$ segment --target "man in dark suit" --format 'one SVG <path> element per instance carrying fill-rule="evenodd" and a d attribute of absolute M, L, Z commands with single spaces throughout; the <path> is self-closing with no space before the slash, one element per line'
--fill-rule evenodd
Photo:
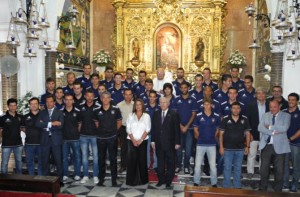
<path fill-rule="evenodd" d="M 60 178 L 61 185 L 63 185 L 62 180 L 63 182 L 62 159 L 62 129 L 64 121 L 64 117 L 62 112 L 55 107 L 55 99 L 51 94 L 46 97 L 46 109 L 40 112 L 36 122 L 36 127 L 41 128 L 41 139 L 40 143 L 42 154 L 42 175 L 46 176 L 49 175 L 49 163 L 50 149 L 52 152 L 53 156 L 57 169 L 57 173 Z"/>
<path fill-rule="evenodd" d="M 247 159 L 247 178 L 251 180 L 254 174 L 254 167 L 260 138 L 260 134 L 258 130 L 258 126 L 260 121 L 263 114 L 269 111 L 269 103 L 266 99 L 266 95 L 263 89 L 257 86 L 256 91 L 256 98 L 253 102 L 248 103 L 246 111 L 246 115 L 248 119 L 251 128 L 250 132 L 251 134 L 251 138 L 250 147 Z"/>
<path fill-rule="evenodd" d="M 159 187 L 166 182 L 166 188 L 169 189 L 171 188 L 171 183 L 173 179 L 175 172 L 175 152 L 180 146 L 180 128 L 179 117 L 177 113 L 169 108 L 169 100 L 164 97 L 160 97 L 160 110 L 155 111 L 153 116 L 152 123 L 151 133 L 152 137 L 151 142 L 152 148 L 156 150 L 158 161 L 158 175 L 159 181 L 156 186 Z M 167 170 L 165 171 L 165 165 Z"/>

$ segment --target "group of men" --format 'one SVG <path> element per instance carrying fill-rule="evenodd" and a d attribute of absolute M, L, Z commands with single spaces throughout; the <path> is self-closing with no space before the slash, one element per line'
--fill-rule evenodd
<path fill-rule="evenodd" d="M 67 87 L 56 87 L 54 79 L 48 78 L 46 82 L 46 93 L 42 95 L 41 99 L 33 98 L 29 100 L 30 112 L 23 116 L 16 113 L 17 102 L 14 98 L 7 101 L 8 111 L 1 117 L 0 126 L 2 133 L 2 156 L 1 169 L 2 173 L 7 173 L 9 155 L 13 150 L 16 161 L 16 173 L 22 173 L 21 166 L 22 142 L 20 136 L 20 129 L 26 133 L 25 146 L 27 170 L 29 174 L 34 174 L 34 157 L 38 156 L 38 175 L 49 175 L 49 159 L 54 161 L 57 171 L 62 183 L 68 180 L 69 176 L 68 167 L 71 162 L 74 166 L 74 179 L 84 184 L 89 180 L 88 165 L 89 156 L 93 157 L 93 180 L 95 184 L 103 185 L 105 176 L 105 162 L 108 151 L 113 186 L 117 185 L 117 156 L 118 137 L 121 150 L 121 165 L 118 173 L 123 173 L 127 166 L 126 120 L 133 107 L 133 100 L 138 97 L 144 100 L 145 110 L 153 120 L 155 112 L 160 110 L 164 111 L 170 109 L 178 115 L 178 133 L 172 134 L 179 137 L 163 137 L 165 144 L 175 144 L 173 156 L 167 155 L 167 165 L 170 158 L 175 163 L 167 170 L 166 179 L 172 180 L 172 172 L 179 173 L 182 169 L 185 174 L 194 174 L 194 185 L 199 185 L 202 171 L 201 166 L 204 159 L 205 163 L 203 170 L 206 174 L 210 174 L 212 187 L 217 187 L 217 175 L 224 174 L 223 187 L 231 187 L 230 179 L 233 165 L 233 188 L 242 188 L 241 181 L 241 170 L 244 154 L 247 154 L 247 178 L 251 179 L 254 174 L 254 166 L 258 151 L 260 151 L 260 175 L 261 179 L 260 190 L 267 190 L 270 168 L 270 164 L 274 166 L 275 179 L 274 190 L 290 189 L 293 193 L 297 191 L 300 174 L 297 155 L 300 148 L 300 112 L 298 108 L 299 95 L 295 93 L 289 94 L 287 102 L 282 96 L 282 89 L 279 85 L 272 87 L 272 96 L 267 99 L 265 91 L 261 88 L 253 88 L 253 76 L 247 74 L 243 80 L 239 78 L 239 68 L 232 68 L 229 74 L 221 75 L 220 88 L 218 84 L 212 81 L 211 70 L 205 67 L 203 73 L 194 75 L 194 85 L 184 79 L 184 68 L 177 68 L 175 81 L 161 68 L 157 68 L 157 77 L 153 79 L 147 78 L 146 71 L 139 71 L 137 83 L 133 78 L 134 70 L 128 67 L 124 81 L 122 74 L 113 72 L 113 68 L 105 68 L 105 79 L 101 81 L 98 74 L 91 74 L 91 65 L 84 65 L 83 75 L 77 78 L 73 72 L 67 73 Z M 157 146 L 157 130 L 156 135 L 152 132 L 149 137 L 147 154 L 148 158 L 148 167 L 157 170 L 159 177 L 163 176 L 164 160 L 163 152 L 155 150 Z M 289 168 L 291 158 L 293 167 L 293 182 L 289 184 Z M 153 127 L 163 129 L 157 125 L 157 121 L 153 121 Z M 195 167 L 191 168 L 191 162 L 194 158 Z M 159 97 L 165 103 L 160 107 Z M 81 164 L 83 175 L 81 179 Z M 153 150 L 150 148 L 151 141 Z M 158 185 L 162 184 L 161 180 Z"/>

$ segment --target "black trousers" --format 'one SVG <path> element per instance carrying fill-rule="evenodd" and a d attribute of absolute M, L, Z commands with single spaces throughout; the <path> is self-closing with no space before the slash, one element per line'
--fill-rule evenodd
<path fill-rule="evenodd" d="M 169 184 L 171 184 L 175 174 L 175 149 L 173 150 L 164 150 L 158 149 L 156 148 L 157 159 L 158 165 L 158 171 L 157 175 L 158 175 L 159 182 Z"/>
<path fill-rule="evenodd" d="M 57 169 L 57 173 L 61 180 L 60 180 L 61 182 L 63 177 L 62 160 L 62 145 L 53 145 L 52 143 L 48 145 L 41 145 L 42 157 L 42 175 L 44 176 L 48 176 L 49 174 L 49 167 L 50 161 L 49 163 L 50 157 L 50 151 L 52 151 L 52 156 L 54 160 Z"/>
<path fill-rule="evenodd" d="M 127 135 L 126 128 L 125 126 L 121 126 L 119 130 L 120 139 L 121 155 L 121 166 L 122 168 L 126 168 L 127 166 L 127 146 L 128 148 L 127 139 Z"/>
<path fill-rule="evenodd" d="M 147 144 L 148 140 L 144 140 L 142 143 L 139 147 L 135 147 L 133 144 L 131 140 L 127 140 L 128 144 L 128 153 L 127 158 L 128 160 L 126 180 L 126 184 L 131 186 L 140 185 L 144 185 L 144 184 L 148 183 L 148 178 L 147 157 Z"/>
<path fill-rule="evenodd" d="M 274 191 L 281 191 L 282 189 L 283 184 L 284 168 L 284 164 L 285 154 L 277 154 L 274 149 L 274 147 L 272 144 L 268 144 L 262 149 L 261 154 L 261 163 L 260 172 L 261 180 L 260 189 L 266 191 L 267 189 L 269 177 L 270 166 L 272 162 L 272 157 L 274 157 L 274 173 L 275 177 L 274 184 Z"/>
<path fill-rule="evenodd" d="M 110 166 L 112 182 L 115 182 L 117 178 L 117 160 L 116 156 L 117 148 L 117 141 L 116 137 L 112 137 L 114 138 L 104 139 L 97 139 L 98 154 L 99 176 L 99 182 L 104 181 L 106 173 L 106 164 L 105 162 L 106 156 L 107 150 L 109 154 Z"/>

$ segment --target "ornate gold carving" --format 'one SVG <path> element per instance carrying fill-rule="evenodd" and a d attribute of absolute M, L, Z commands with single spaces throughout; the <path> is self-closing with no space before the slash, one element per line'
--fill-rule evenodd
<path fill-rule="evenodd" d="M 131 59 L 133 58 L 132 41 L 137 38 L 139 42 L 139 59 L 141 62 L 137 69 L 143 68 L 150 73 L 155 73 L 156 63 L 156 54 L 157 50 L 155 40 L 157 30 L 163 25 L 171 24 L 177 27 L 181 33 L 180 42 L 180 52 L 181 54 L 178 66 L 182 67 L 192 76 L 198 68 L 195 64 L 196 48 L 196 44 L 200 37 L 202 38 L 205 46 L 203 52 L 203 56 L 205 63 L 204 67 L 208 66 L 212 69 L 214 74 L 220 73 L 221 69 L 221 58 L 223 55 L 226 42 L 226 35 L 222 35 L 224 20 L 224 8 L 225 0 L 195 0 L 191 1 L 183 0 L 114 0 L 113 4 L 116 10 L 116 32 L 113 38 L 115 49 L 117 70 L 124 71 L 128 67 L 132 67 Z"/>

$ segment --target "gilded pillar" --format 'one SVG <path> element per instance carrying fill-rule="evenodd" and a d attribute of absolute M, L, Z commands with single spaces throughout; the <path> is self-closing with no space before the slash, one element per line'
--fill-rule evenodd
<path fill-rule="evenodd" d="M 123 7 L 126 2 L 125 0 L 114 0 L 113 3 L 112 3 L 116 10 L 116 29 L 117 33 L 116 42 L 116 64 L 117 68 L 122 68 L 120 69 L 125 70 L 123 62 L 124 62 L 124 25 L 123 27 L 124 20 L 123 11 Z"/>

